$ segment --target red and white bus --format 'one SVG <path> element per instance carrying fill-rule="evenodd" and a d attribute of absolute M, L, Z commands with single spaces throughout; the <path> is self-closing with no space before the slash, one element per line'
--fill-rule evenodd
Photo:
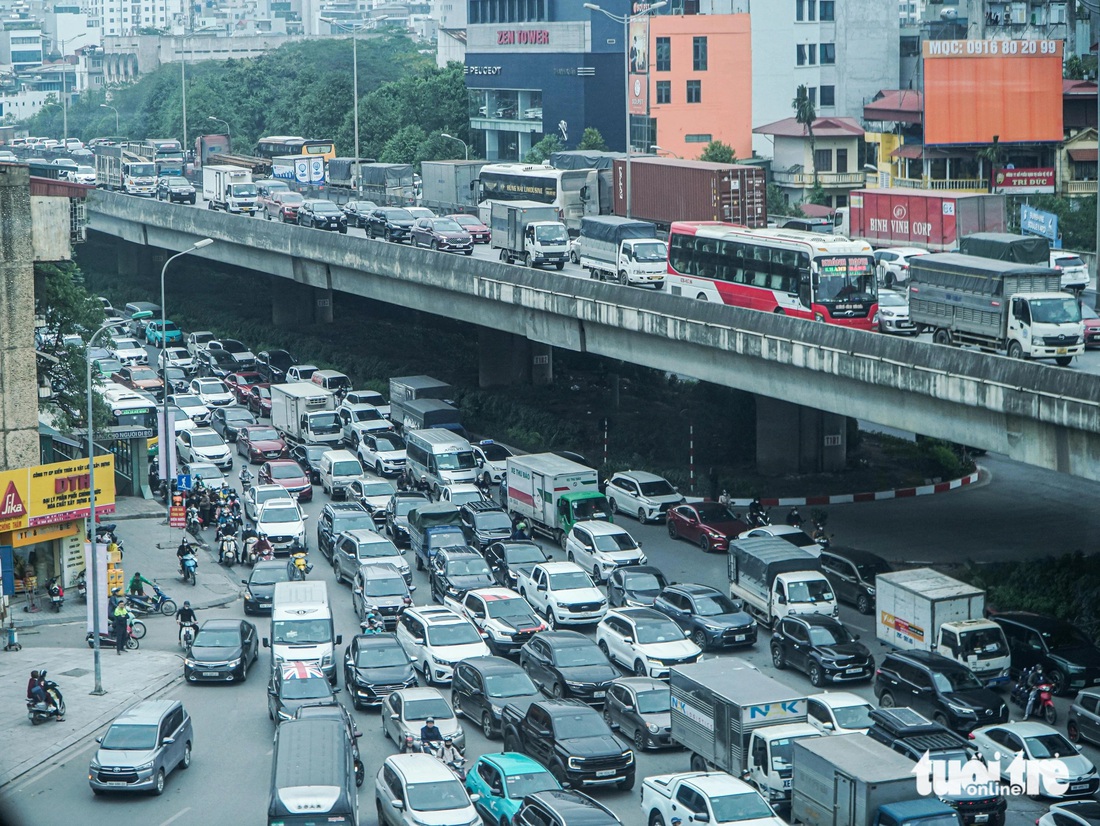
<path fill-rule="evenodd" d="M 671 293 L 741 307 L 869 330 L 877 311 L 877 280 L 872 248 L 868 243 L 820 233 L 775 228 L 755 229 L 719 222 L 674 222 L 670 229 L 667 288 Z"/>

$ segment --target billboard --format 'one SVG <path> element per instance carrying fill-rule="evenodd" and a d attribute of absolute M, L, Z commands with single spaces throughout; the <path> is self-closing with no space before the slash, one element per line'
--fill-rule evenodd
<path fill-rule="evenodd" d="M 646 116 L 649 112 L 649 81 L 648 77 L 650 28 L 650 17 L 647 13 L 630 18 L 628 29 L 629 69 L 629 90 L 628 107 L 630 114 Z"/>
<path fill-rule="evenodd" d="M 1055 190 L 1055 168 L 997 168 L 994 172 L 993 189 L 994 193 L 1021 194 L 1053 194 Z"/>
<path fill-rule="evenodd" d="M 1029 142 L 1060 142 L 1063 138 L 1062 93 L 1063 42 L 1058 40 L 927 40 L 922 43 L 925 71 L 924 96 L 924 139 L 926 144 L 991 144 L 996 135 L 1000 143 Z"/>

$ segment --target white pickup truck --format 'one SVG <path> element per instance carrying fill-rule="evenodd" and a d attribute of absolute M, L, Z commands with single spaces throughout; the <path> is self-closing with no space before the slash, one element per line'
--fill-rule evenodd
<path fill-rule="evenodd" d="M 748 784 L 724 772 L 689 772 L 685 773 L 651 776 L 644 779 L 641 792 L 641 808 L 648 826 L 668 826 L 678 817 L 685 825 L 703 823 L 712 825 L 752 822 L 754 826 L 785 826 L 762 795 Z"/>
<path fill-rule="evenodd" d="M 588 574 L 573 562 L 549 562 L 536 565 L 530 569 L 518 569 L 517 574 L 517 590 L 538 614 L 544 617 L 552 629 L 561 626 L 598 623 L 608 611 L 608 604 L 604 593 L 594 585 Z"/>

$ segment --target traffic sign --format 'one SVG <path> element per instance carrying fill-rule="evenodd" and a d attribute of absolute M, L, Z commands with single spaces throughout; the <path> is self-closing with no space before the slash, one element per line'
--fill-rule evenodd
<path fill-rule="evenodd" d="M 177 489 L 183 491 L 190 491 L 192 488 L 192 478 L 190 474 L 177 474 Z"/>
<path fill-rule="evenodd" d="M 186 508 L 181 505 L 171 505 L 169 513 L 169 523 L 171 528 L 186 528 Z"/>

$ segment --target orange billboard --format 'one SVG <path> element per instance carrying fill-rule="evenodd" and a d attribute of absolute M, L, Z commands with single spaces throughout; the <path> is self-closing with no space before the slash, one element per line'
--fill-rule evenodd
<path fill-rule="evenodd" d="M 1001 143 L 1034 142 L 1058 142 L 1063 139 L 1062 90 L 1063 42 L 1056 40 L 925 40 L 923 44 L 924 70 L 924 139 L 926 144 L 992 144 L 995 135 Z"/>

